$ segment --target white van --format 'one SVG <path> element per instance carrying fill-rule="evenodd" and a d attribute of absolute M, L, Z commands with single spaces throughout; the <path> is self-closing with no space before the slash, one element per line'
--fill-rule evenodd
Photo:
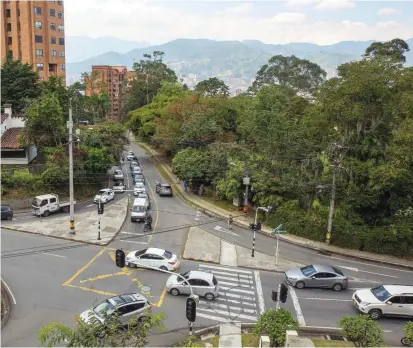
<path fill-rule="evenodd" d="M 145 221 L 145 220 L 147 216 L 147 203 L 145 199 L 143 198 L 136 198 L 133 203 L 131 210 L 131 222 L 140 221 Z"/>

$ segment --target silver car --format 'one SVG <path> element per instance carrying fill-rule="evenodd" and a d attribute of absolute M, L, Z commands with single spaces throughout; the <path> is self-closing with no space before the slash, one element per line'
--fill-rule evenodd
<path fill-rule="evenodd" d="M 177 275 L 171 275 L 168 279 L 166 283 L 166 288 L 168 292 L 175 296 L 177 296 L 181 294 L 190 295 L 191 293 L 190 287 L 188 285 L 182 278 L 183 276 L 190 284 L 194 294 L 204 297 L 208 300 L 213 300 L 219 296 L 219 285 L 217 280 L 213 274 L 208 272 L 198 271 L 188 271 L 180 274 L 182 277 L 178 277 Z"/>
<path fill-rule="evenodd" d="M 295 268 L 285 271 L 285 279 L 286 283 L 301 290 L 306 287 L 323 288 L 329 288 L 335 291 L 340 291 L 346 289 L 348 286 L 348 277 L 339 269 L 333 266 L 316 264 L 314 265 L 310 265 L 300 268 Z"/>
<path fill-rule="evenodd" d="M 117 311 L 120 322 L 125 326 L 132 317 L 137 317 L 138 321 L 143 319 L 146 310 L 150 311 L 152 307 L 146 297 L 138 293 L 131 293 L 112 297 L 102 302 L 93 308 L 85 311 L 79 316 L 85 323 L 89 323 L 92 317 L 94 317 L 103 323 L 106 317 Z"/>
<path fill-rule="evenodd" d="M 122 180 L 124 179 L 124 175 L 122 171 L 120 170 L 115 170 L 114 174 L 113 176 L 114 180 Z"/>

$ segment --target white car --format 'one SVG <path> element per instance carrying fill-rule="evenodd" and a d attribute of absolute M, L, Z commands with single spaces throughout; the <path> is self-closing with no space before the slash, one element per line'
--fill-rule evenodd
<path fill-rule="evenodd" d="M 138 197 L 136 198 L 141 198 L 146 200 L 147 208 L 149 211 L 150 207 L 150 199 L 149 195 L 145 192 L 138 194 Z"/>
<path fill-rule="evenodd" d="M 135 154 L 131 151 L 129 151 L 126 157 L 127 157 L 127 160 L 130 161 L 133 159 L 134 155 Z"/>
<path fill-rule="evenodd" d="M 107 203 L 112 200 L 114 199 L 114 192 L 112 189 L 108 188 L 107 189 L 103 189 L 99 191 L 99 192 L 94 198 L 94 203 L 98 203 L 100 201 L 103 203 Z"/>
<path fill-rule="evenodd" d="M 163 249 L 155 248 L 150 248 L 146 249 L 140 250 L 130 252 L 126 257 L 125 264 L 128 266 L 133 268 L 138 267 L 143 267 L 147 266 L 163 270 L 174 271 L 178 268 L 180 264 L 176 255 L 170 252 Z"/>
<path fill-rule="evenodd" d="M 369 288 L 357 290 L 353 295 L 353 302 L 359 311 L 370 316 L 374 321 L 385 315 L 408 317 L 413 318 L 413 285 L 380 285 L 370 289 Z"/>
<path fill-rule="evenodd" d="M 120 182 L 115 182 L 113 188 L 114 192 L 124 193 L 126 188 L 125 184 L 123 182 L 119 181 Z"/>
<path fill-rule="evenodd" d="M 141 182 L 137 182 L 136 184 L 135 182 L 134 189 L 134 196 L 138 196 L 141 193 L 147 192 L 146 191 L 145 185 Z"/>

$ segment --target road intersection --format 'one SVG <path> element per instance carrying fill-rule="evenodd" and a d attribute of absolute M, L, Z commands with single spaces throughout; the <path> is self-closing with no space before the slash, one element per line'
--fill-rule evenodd
<path fill-rule="evenodd" d="M 10 320 L 2 332 L 2 344 L 10 346 L 37 346 L 37 330 L 51 321 L 60 321 L 72 326 L 76 315 L 107 297 L 132 291 L 142 291 L 158 309 L 166 314 L 165 324 L 168 330 L 181 329 L 187 326 L 184 314 L 185 298 L 172 296 L 164 291 L 167 276 L 159 272 L 140 269 L 118 269 L 113 262 L 114 250 L 121 247 L 125 252 L 150 247 L 164 248 L 182 257 L 188 228 L 195 224 L 201 224 L 203 229 L 231 243 L 251 248 L 252 239 L 251 231 L 235 226 L 229 231 L 224 220 L 208 216 L 186 205 L 179 198 L 159 197 L 154 193 L 155 182 L 163 180 L 145 153 L 132 143 L 131 148 L 139 158 L 147 181 L 148 192 L 151 198 L 151 213 L 153 217 L 153 233 L 147 234 L 143 233 L 143 224 L 131 222 L 129 216 L 114 240 L 106 248 L 11 231 L 2 230 L 2 274 L 15 295 L 17 304 L 13 308 Z M 413 272 L 406 270 L 323 254 L 281 241 L 280 258 L 303 264 L 326 263 L 338 266 L 346 272 L 350 280 L 350 289 L 337 293 L 330 290 L 291 289 L 286 303 L 282 305 L 293 313 L 302 325 L 313 326 L 338 327 L 338 320 L 345 315 L 358 315 L 351 301 L 351 295 L 355 289 L 390 283 L 413 284 Z M 196 327 L 206 327 L 228 321 L 254 322 L 265 309 L 275 308 L 275 303 L 271 301 L 271 291 L 283 282 L 284 274 L 278 273 L 236 268 L 191 261 L 182 261 L 179 271 L 199 269 L 212 271 L 221 283 L 222 295 L 213 303 L 200 299 Z M 379 321 L 385 330 L 388 345 L 398 344 L 405 320 L 384 318 Z M 256 234 L 256 251 L 270 255 L 275 253 L 275 240 L 268 236 Z M 116 195 L 116 200 L 128 195 L 133 199 L 132 182 L 128 179 L 126 193 Z M 52 252 L 42 251 L 58 245 L 73 247 Z M 90 201 L 80 207 L 81 211 L 97 208 Z M 12 257 L 19 249 L 31 251 L 27 255 Z M 129 173 L 129 163 L 125 163 L 122 170 Z"/>

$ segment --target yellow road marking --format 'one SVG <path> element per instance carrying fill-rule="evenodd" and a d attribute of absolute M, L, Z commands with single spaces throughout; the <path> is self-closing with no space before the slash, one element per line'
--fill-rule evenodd
<path fill-rule="evenodd" d="M 68 285 L 84 271 L 100 256 L 105 252 L 105 248 L 103 248 L 100 252 L 93 257 L 90 261 L 81 268 L 68 280 L 64 283 L 62 284 L 64 285 Z"/>
<path fill-rule="evenodd" d="M 159 218 L 159 207 L 157 203 L 157 201 L 155 197 L 155 194 L 151 186 L 152 185 L 148 185 L 149 188 L 152 194 L 154 202 L 155 202 L 156 210 L 156 215 L 154 227 L 152 233 L 153 233 L 154 231 L 155 233 Z M 148 244 L 150 244 L 153 236 L 153 234 L 151 234 L 149 237 Z"/>
<path fill-rule="evenodd" d="M 85 291 L 98 293 L 99 294 L 109 296 L 115 296 L 119 294 L 114 293 L 106 292 L 99 290 L 94 289 L 86 287 L 78 286 L 80 287 L 76 287 L 78 288 Z"/>
<path fill-rule="evenodd" d="M 132 273 L 130 272 L 120 271 L 122 272 L 116 272 L 116 273 L 100 275 L 95 277 L 86 279 L 84 280 L 80 280 L 80 283 L 91 282 L 97 280 L 104 279 L 115 276 L 124 275 L 129 275 Z"/>
<path fill-rule="evenodd" d="M 160 297 L 159 301 L 155 304 L 153 305 L 159 308 L 162 306 L 166 292 L 166 288 L 164 288 L 160 296 Z"/>

